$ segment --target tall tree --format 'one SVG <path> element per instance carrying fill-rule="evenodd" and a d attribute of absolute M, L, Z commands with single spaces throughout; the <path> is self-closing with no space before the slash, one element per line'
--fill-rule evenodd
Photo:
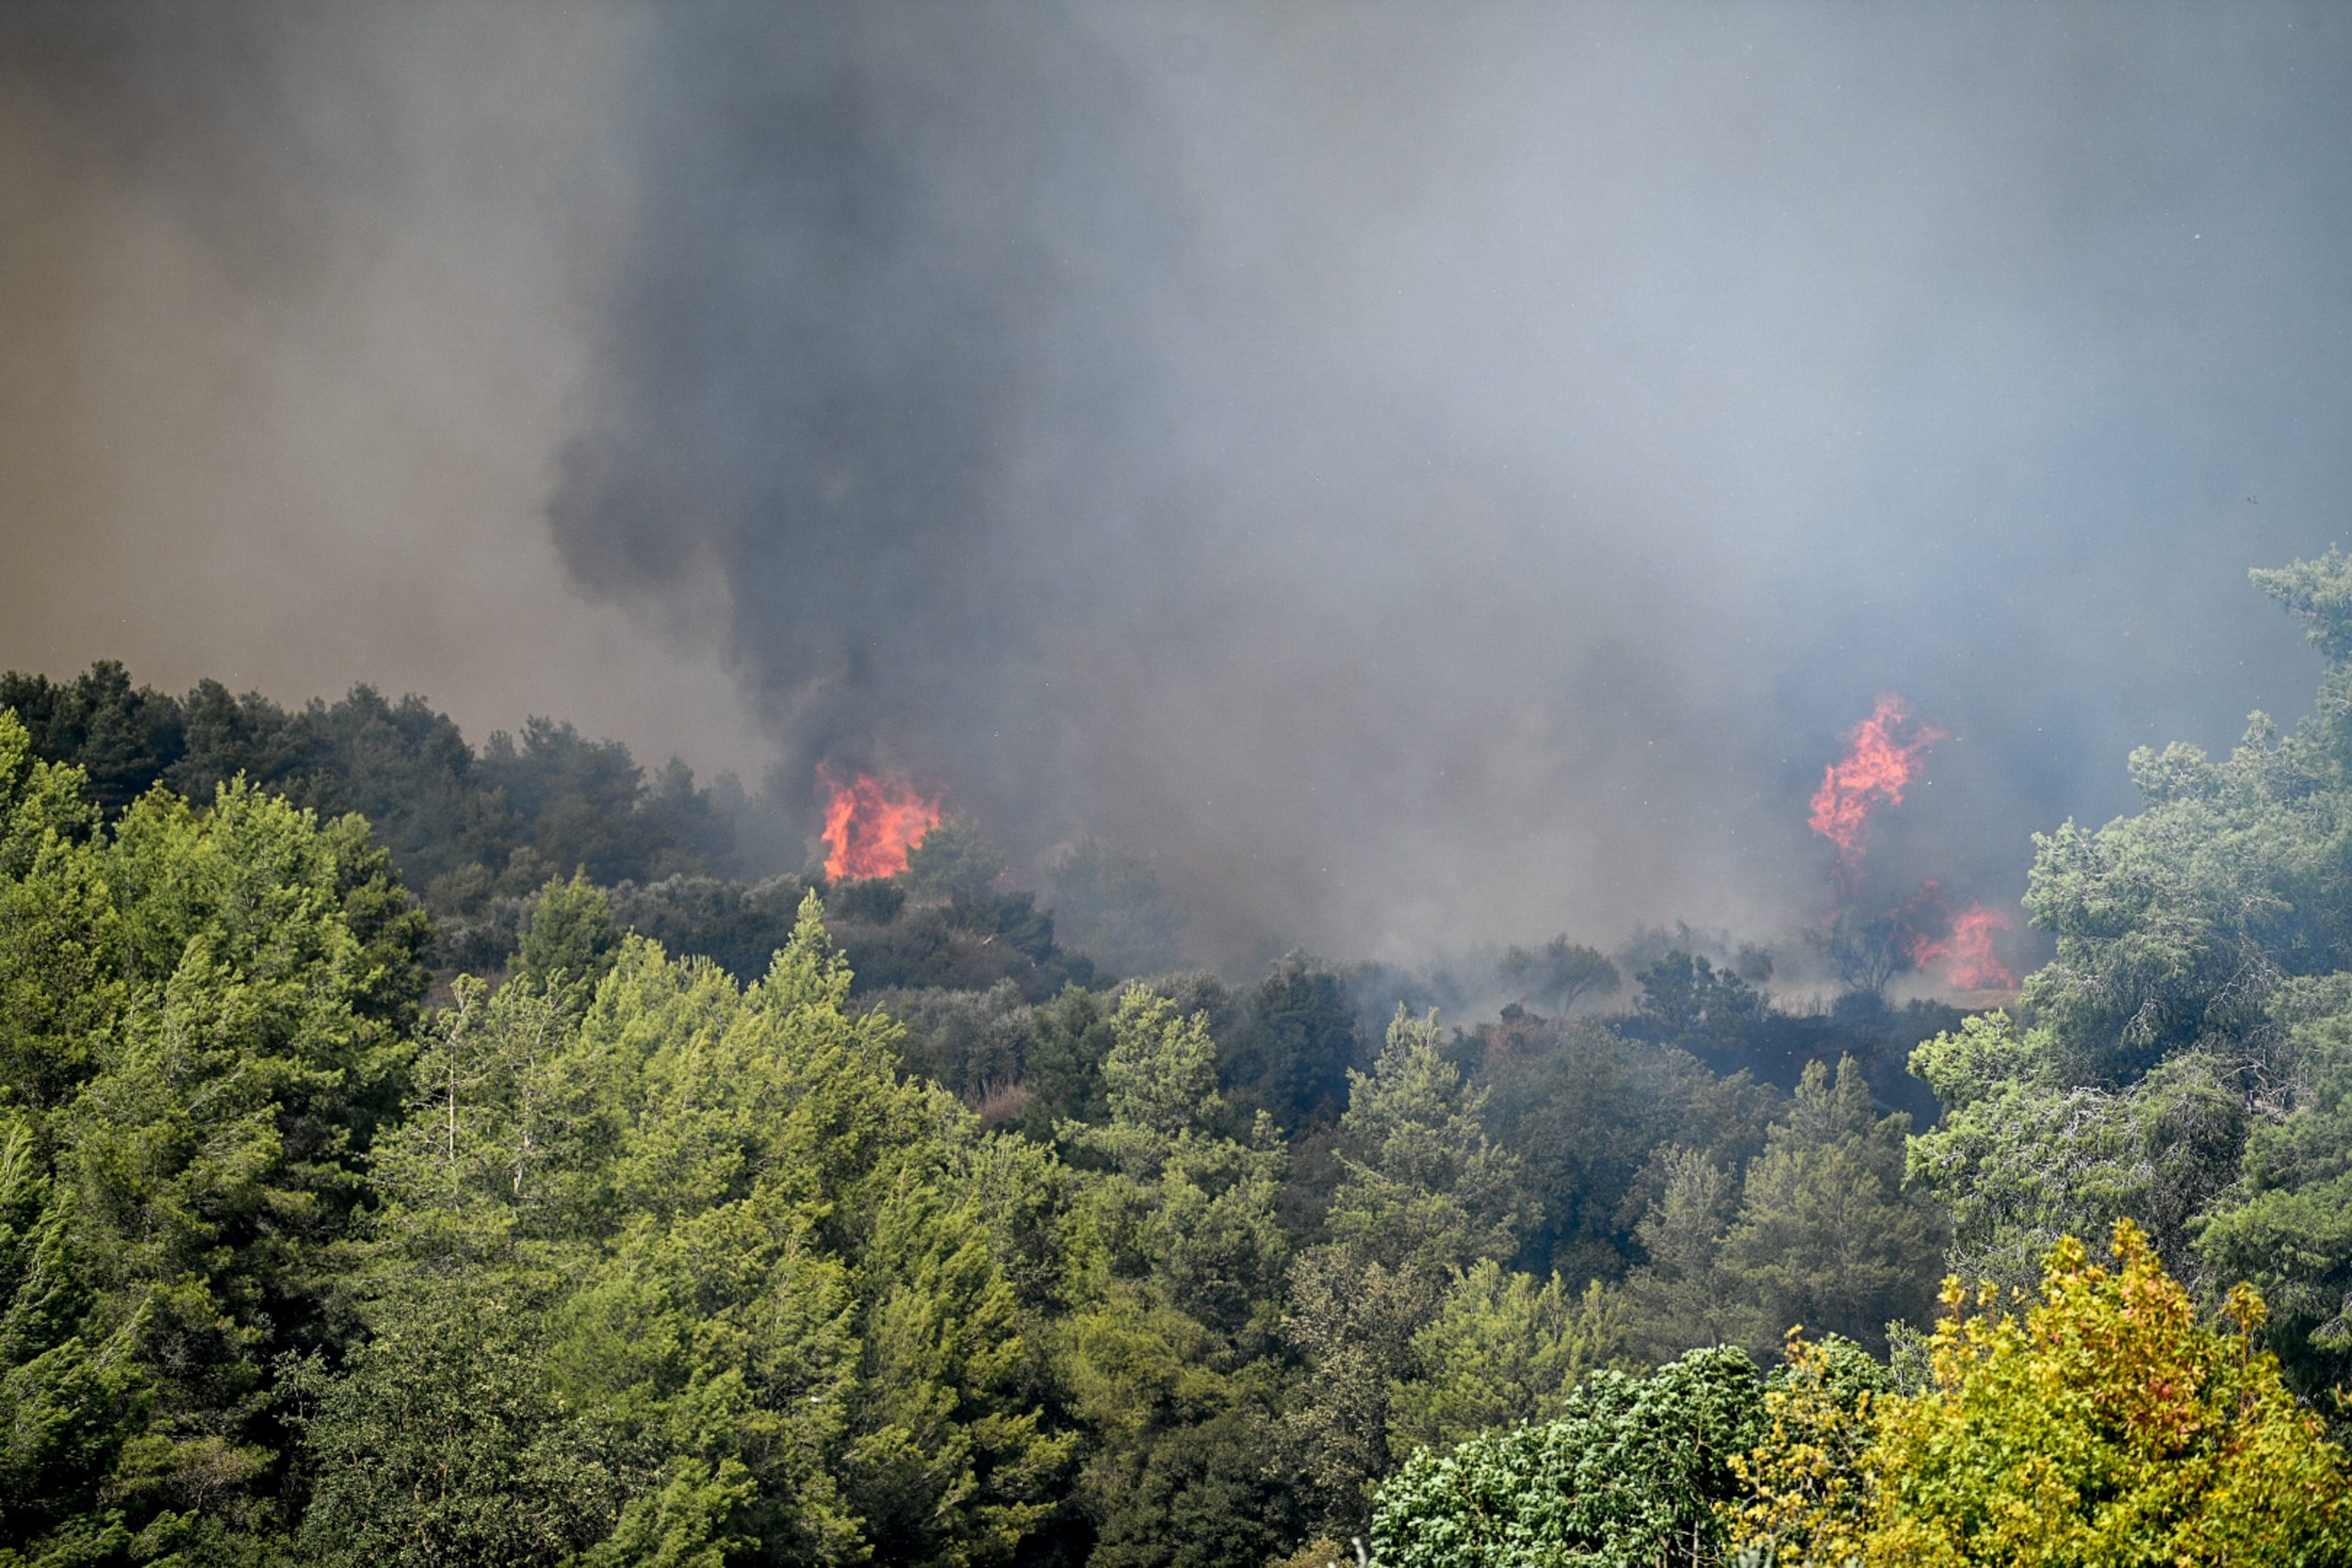
<path fill-rule="evenodd" d="M 1925 1195 L 1904 1189 L 1905 1113 L 1879 1116 L 1858 1065 L 1849 1056 L 1833 1076 L 1822 1063 L 1808 1066 L 1785 1122 L 1771 1132 L 1763 1154 L 1746 1172 L 1739 1215 L 1724 1239 L 1724 1275 L 1752 1303 L 1768 1347 L 1794 1323 L 1883 1348 L 1889 1321 L 1923 1313 L 1934 1291 L 1943 1235 L 1941 1217 Z"/>
<path fill-rule="evenodd" d="M 1400 1007 L 1371 1072 L 1351 1072 L 1351 1095 L 1340 1123 L 1340 1158 L 1345 1174 L 1332 1200 L 1326 1224 L 1332 1239 L 1361 1261 L 1400 1270 L 1442 1275 L 1483 1258 L 1508 1258 L 1518 1248 L 1513 1228 L 1527 1216 L 1515 1156 L 1488 1139 L 1483 1122 L 1487 1095 L 1464 1084 L 1461 1072 L 1442 1052 L 1436 1015 L 1413 1019 Z"/>

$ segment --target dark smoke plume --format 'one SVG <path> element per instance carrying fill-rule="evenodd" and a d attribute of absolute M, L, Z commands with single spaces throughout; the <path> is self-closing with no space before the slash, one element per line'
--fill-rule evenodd
<path fill-rule="evenodd" d="M 1106 626 L 1135 606 L 1120 566 L 1137 569 L 1116 461 L 1139 449 L 1144 407 L 1165 375 L 1131 306 L 1150 299 L 1185 239 L 1181 197 L 1143 131 L 1128 70 L 1059 13 L 1031 6 L 837 6 L 694 10 L 660 27 L 643 68 L 643 204 L 630 266 L 616 289 L 603 383 L 587 429 L 568 445 L 551 514 L 567 561 L 585 584 L 619 596 L 664 592 L 703 560 L 717 563 L 731 591 L 730 653 L 763 698 L 797 767 L 827 758 L 925 768 L 999 809 L 1047 797 L 1059 756 L 1056 669 L 1068 631 Z"/>
<path fill-rule="evenodd" d="M 1949 738 L 1871 847 L 1869 908 L 1893 908 L 1931 876 L 1955 899 L 2014 900 L 2035 829 L 2129 808 L 2126 751 L 2175 738 L 2227 746 L 2249 707 L 2299 711 L 2313 669 L 2244 570 L 2324 549 L 2351 495 L 2352 56 L 2337 8 L 2280 5 L 1717 6 L 922 3 L 344 7 L 201 0 L 178 7 L 26 4 L 0 14 L 1 276 L 0 460 L 19 573 L 0 583 L 0 663 L 121 654 L 162 680 L 223 671 L 295 697 L 357 677 L 423 688 L 479 726 L 551 709 L 648 747 L 732 744 L 808 801 L 822 760 L 916 773 L 1025 863 L 1087 831 L 1157 854 L 1217 953 L 1298 942 L 1349 953 L 1687 919 L 1764 934 L 1820 918 L 1830 863 L 1805 806 L 1843 733 L 1890 690 Z"/>

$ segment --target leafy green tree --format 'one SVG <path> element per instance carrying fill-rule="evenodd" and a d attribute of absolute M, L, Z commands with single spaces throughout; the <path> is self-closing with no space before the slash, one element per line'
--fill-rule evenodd
<path fill-rule="evenodd" d="M 1099 1125 L 1064 1122 L 1061 1142 L 1088 1170 L 1077 1193 L 1069 1308 L 1059 1325 L 1058 1376 L 1091 1438 L 1079 1498 L 1094 1521 L 1104 1560 L 1126 1563 L 1247 1561 L 1238 1543 L 1258 1534 L 1215 1530 L 1201 1513 L 1216 1497 L 1276 1497 L 1266 1392 L 1247 1363 L 1270 1342 L 1287 1247 L 1272 1209 L 1284 1159 L 1280 1139 L 1262 1112 L 1248 1143 L 1230 1136 L 1204 1013 L 1183 1016 L 1165 996 L 1130 986 L 1108 1024 L 1112 1040 L 1100 1072 L 1106 1119 Z M 1204 1427 L 1242 1447 L 1220 1450 L 1202 1438 Z M 1087 1013 L 1074 994 L 1063 1004 L 1073 1025 Z"/>
<path fill-rule="evenodd" d="M 1073 1149 L 1111 1167 L 1094 1204 L 1094 1221 L 1117 1273 L 1151 1281 L 1169 1303 L 1230 1340 L 1262 1337 L 1288 1251 L 1272 1212 L 1283 1158 L 1278 1136 L 1263 1114 L 1248 1145 L 1220 1134 L 1226 1107 L 1216 1087 L 1214 1044 L 1202 1014 L 1182 1019 L 1168 999 L 1140 987 L 1130 987 L 1112 1021 L 1114 1043 L 1102 1068 L 1108 1119 L 1102 1126 L 1066 1122 L 1060 1135 Z"/>
<path fill-rule="evenodd" d="M 1904 1188 L 1905 1114 L 1879 1116 L 1858 1066 L 1850 1057 L 1841 1061 L 1834 1079 L 1822 1063 L 1809 1066 L 1792 1103 L 1788 1120 L 1770 1133 L 1764 1154 L 1746 1171 L 1739 1215 L 1724 1240 L 1723 1267 L 1769 1326 L 1798 1323 L 1883 1348 L 1888 1321 L 1921 1312 L 1931 1299 L 1943 1235 L 1941 1218 L 1929 1200 Z"/>
<path fill-rule="evenodd" d="M 96 1067 L 98 1043 L 122 1005 L 122 979 L 113 958 L 119 938 L 119 917 L 105 878 L 103 855 L 86 842 L 98 825 L 96 810 L 83 799 L 83 777 L 77 769 L 37 761 L 27 731 L 8 712 L 0 709 L 0 1105 L 16 1103 L 41 1112 L 62 1104 Z"/>
<path fill-rule="evenodd" d="M 901 878 L 910 892 L 922 898 L 971 897 L 985 895 L 1007 868 L 1004 857 L 972 821 L 951 815 L 933 825 L 910 852 Z"/>
<path fill-rule="evenodd" d="M 1734 973 L 1716 969 L 1707 958 L 1677 949 L 1635 976 L 1641 990 L 1634 1021 L 1647 1036 L 1704 1056 L 1727 1055 L 1736 1049 L 1745 1034 L 1755 1028 L 1766 1011 L 1762 995 Z"/>
<path fill-rule="evenodd" d="M 560 1563 L 612 1533 L 626 1483 L 599 1431 L 567 1411 L 543 1377 L 537 1304 L 506 1276 L 421 1280 L 372 1303 L 369 1333 L 340 1376 L 326 1378 L 312 1362 L 288 1382 L 317 1481 L 298 1539 L 302 1561 L 343 1568 L 381 1563 L 455 1568 Z"/>
<path fill-rule="evenodd" d="M 1298 1499 L 1281 1473 L 1277 1421 L 1263 1399 L 1242 1399 L 1206 1419 L 1174 1428 L 1151 1446 L 1125 1506 L 1109 1518 L 1086 1560 L 1091 1568 L 1261 1568 L 1296 1538 L 1300 1524 Z"/>
<path fill-rule="evenodd" d="M 2292 1032 L 2286 1055 L 2291 1088 L 2279 1107 L 2251 1127 L 2236 1179 L 2203 1208 L 2194 1245 L 2210 1278 L 2249 1280 L 2271 1304 L 2270 1340 L 2287 1359 L 2293 1381 L 2311 1397 L 2352 1380 L 2352 1013 L 2338 1012 L 2304 1023 Z M 2211 1193 L 2210 1183 L 2198 1183 L 2199 1196 Z"/>
<path fill-rule="evenodd" d="M 513 966 L 516 977 L 533 983 L 573 1010 L 583 1010 L 601 978 L 611 968 L 620 940 L 605 895 L 577 871 L 569 881 L 550 880 L 542 889 L 526 915 Z"/>
<path fill-rule="evenodd" d="M 411 1116 L 381 1143 L 377 1280 L 356 1310 L 379 1336 L 441 1300 L 435 1280 L 476 1278 L 494 1301 L 545 1303 L 519 1328 L 532 1352 L 500 1361 L 520 1416 L 446 1445 L 467 1467 L 444 1492 L 555 1517 L 534 1487 L 595 1501 L 604 1531 L 582 1562 L 724 1562 L 750 1553 L 795 1562 L 1008 1562 L 1057 1510 L 1075 1435 L 1048 1422 L 1036 1313 L 1061 1287 L 1037 1261 L 1035 1188 L 1054 1185 L 1051 1168 L 1010 1179 L 967 1115 L 934 1087 L 899 1079 L 897 1032 L 887 1017 L 845 1010 L 851 978 L 811 898 L 765 976 L 745 992 L 707 961 L 673 962 L 644 939 L 626 939 L 583 1012 L 562 1004 L 526 976 L 493 992 L 462 982 L 416 1063 Z M 379 1467 L 402 1472 L 399 1434 L 365 1427 L 367 1442 L 391 1445 Z M 365 1409 L 358 1385 L 334 1384 L 346 1398 L 328 1412 Z"/>
<path fill-rule="evenodd" d="M 94 1343 L 83 1337 L 91 1329 L 95 1295 L 74 1237 L 74 1204 L 71 1189 L 61 1190 L 43 1170 L 27 1119 L 21 1113 L 0 1111 L 0 1540 L 24 1544 L 62 1531 L 81 1535 L 85 1548 L 120 1533 L 120 1516 L 106 1510 L 101 1484 L 141 1425 L 141 1381 L 123 1329 Z"/>
<path fill-rule="evenodd" d="M 775 952 L 789 941 L 798 907 L 808 889 L 799 878 L 783 875 L 746 885 L 701 874 L 678 874 L 652 882 L 626 881 L 604 891 L 616 926 L 659 942 L 669 953 L 710 957 L 741 985 L 755 981 L 767 971 Z M 887 924 L 904 902 L 903 889 L 877 879 L 838 885 L 828 903 L 828 916 L 854 921 L 866 917 L 843 907 L 844 891 L 881 896 L 888 905 L 880 922 Z"/>
<path fill-rule="evenodd" d="M 1632 1039 L 1595 1021 L 1544 1025 L 1525 1049 L 1489 1056 L 1481 1080 L 1491 1094 L 1487 1120 L 1497 1141 L 1519 1156 L 1522 1185 L 1541 1209 L 1541 1220 L 1526 1229 L 1522 1265 L 1557 1269 L 1572 1278 L 1617 1277 L 1639 1258 L 1634 1231 L 1661 1193 L 1663 1161 L 1669 1147 L 1692 1145 L 1735 1173 L 1759 1151 L 1778 1097 L 1744 1072 L 1720 1078 L 1681 1049 Z M 1698 1341 L 1680 1341 L 1666 1353 L 1670 1356 Z"/>
<path fill-rule="evenodd" d="M 1294 952 L 1276 963 L 1267 976 L 1245 995 L 1242 1020 L 1224 1035 L 1218 1076 L 1227 1091 L 1247 1107 L 1266 1110 L 1287 1133 L 1335 1119 L 1347 1100 L 1350 1071 L 1359 1057 L 1355 1014 L 1335 973 Z"/>
<path fill-rule="evenodd" d="M 498 791 L 529 825 L 530 840 L 542 858 L 555 866 L 581 866 L 598 882 L 612 883 L 650 863 L 657 872 L 673 868 L 661 863 L 673 847 L 658 829 L 649 837 L 641 829 L 655 826 L 639 817 L 644 788 L 642 771 L 619 742 L 587 740 L 571 725 L 536 716 L 525 722 L 519 739 L 503 731 L 492 734 L 476 764 L 484 783 Z"/>
<path fill-rule="evenodd" d="M 1183 920 L 1181 911 L 1163 890 L 1149 860 L 1091 836 L 1078 841 L 1047 865 L 1047 879 L 1056 915 L 1069 944 L 1087 953 L 1111 974 L 1132 976 L 1162 973 L 1181 961 Z"/>
<path fill-rule="evenodd" d="M 1524 998 L 1540 1002 L 1558 1013 L 1566 1013 L 1587 997 L 1600 998 L 1613 994 L 1623 983 L 1621 973 L 1606 955 L 1589 946 L 1571 943 L 1564 933 L 1556 935 L 1538 950 L 1510 947 L 1498 964 L 1498 974 L 1510 984 L 1521 987 Z"/>
<path fill-rule="evenodd" d="M 13 708 L 30 735 L 36 753 L 47 760 L 70 761 L 83 770 L 92 799 L 111 818 L 120 813 L 161 778 L 186 749 L 180 715 L 174 699 L 151 688 L 133 686 L 127 669 L 118 660 L 100 660 L 71 683 L 53 683 L 41 677 L 11 672 L 0 678 L 0 708 Z"/>
<path fill-rule="evenodd" d="M 1486 1096 L 1464 1084 L 1460 1070 L 1442 1055 L 1435 1014 L 1416 1021 L 1400 1008 L 1371 1072 L 1352 1072 L 1350 1102 L 1340 1124 L 1339 1158 L 1344 1173 L 1326 1219 L 1329 1243 L 1303 1254 L 1292 1273 L 1282 1336 L 1303 1371 L 1285 1420 L 1297 1450 L 1315 1523 L 1337 1535 L 1362 1529 L 1369 1486 L 1390 1464 L 1396 1390 L 1421 1375 L 1414 1343 L 1461 1271 L 1482 1259 L 1503 1259 L 1518 1250 L 1514 1226 L 1523 1211 L 1515 1159 L 1487 1138 L 1481 1121 Z"/>
<path fill-rule="evenodd" d="M 2282 1303 L 2273 1339 L 2297 1385 L 2315 1391 L 2338 1379 L 2348 1362 L 2328 1325 L 2337 1314 L 2324 1197 L 2308 1204 L 2297 1196 L 2307 1178 L 2327 1182 L 2327 1166 L 2294 1150 L 2325 1146 L 2330 1091 L 2324 1020 L 2346 1009 L 2341 956 L 2352 941 L 2352 885 L 2346 881 L 2352 668 L 2344 611 L 2352 560 L 2336 552 L 2254 578 L 2303 623 L 2327 663 L 2316 711 L 2286 735 L 2259 714 L 2228 758 L 2177 745 L 2132 757 L 2143 809 L 2091 832 L 2070 822 L 2039 843 L 2026 902 L 2036 924 L 2055 937 L 2055 958 L 2026 981 L 2016 1018 L 1976 1023 L 1921 1046 L 1914 1064 L 1949 1107 L 1945 1123 L 1915 1140 L 1914 1174 L 1953 1204 L 1955 1262 L 1969 1273 L 2023 1286 L 2054 1238 L 2133 1220 L 2173 1269 L 2210 1301 L 2226 1278 L 2257 1275 Z"/>
<path fill-rule="evenodd" d="M 2282 980 L 2335 971 L 2352 934 L 2352 906 L 2342 871 L 2352 824 L 2341 808 L 2348 792 L 2346 704 L 2352 694 L 2345 603 L 2352 559 L 2333 549 L 2324 558 L 2253 574 L 2256 584 L 2300 618 L 2328 663 L 2315 713 L 2283 739 L 2266 716 L 2256 715 L 2240 747 L 2222 762 L 2183 744 L 2134 753 L 2131 765 L 2146 809 L 2091 833 L 2070 822 L 2038 843 L 2026 904 L 2037 925 L 2056 936 L 2056 957 L 2027 981 L 2022 1003 L 2043 1027 L 2058 1069 L 2069 1082 L 2112 1083 L 2136 1077 L 2165 1055 L 2192 1045 L 2232 1061 L 2261 1052 Z"/>
<path fill-rule="evenodd" d="M 2126 1089 L 2065 1084 L 2053 1075 L 2048 1030 L 2022 1030 L 2005 1013 L 1970 1017 L 1960 1030 L 1921 1045 L 1913 1055 L 1914 1067 L 1947 1107 L 1945 1121 L 1910 1139 L 1908 1165 L 1913 1182 L 1948 1205 L 1951 1223 L 1951 1265 L 1965 1275 L 2027 1289 L 2040 1278 L 2040 1259 L 2068 1231 L 2132 1219 L 2168 1254 L 2194 1262 L 2192 1239 L 2202 1214 L 2238 1178 L 2248 1118 L 2242 1096 L 2226 1083 L 2220 1063 L 2199 1051 L 2174 1057 Z"/>
<path fill-rule="evenodd" d="M 1674 1147 L 1663 1152 L 1663 1190 L 1635 1233 L 1648 1261 L 1631 1274 L 1625 1284 L 1633 1346 L 1651 1360 L 1661 1362 L 1691 1347 L 1746 1341 L 1756 1337 L 1756 1325 L 1747 1303 L 1725 1274 L 1722 1246 L 1734 1218 L 1738 1194 L 1735 1178 L 1701 1151 Z"/>
<path fill-rule="evenodd" d="M 1465 1268 L 1481 1258 L 1508 1258 L 1518 1249 L 1514 1228 L 1526 1216 L 1515 1156 L 1490 1141 L 1483 1126 L 1486 1093 L 1464 1086 L 1460 1070 L 1442 1054 L 1436 1016 L 1415 1021 L 1400 1007 L 1371 1072 L 1351 1072 L 1351 1093 L 1340 1124 L 1340 1161 L 1346 1174 L 1334 1195 L 1326 1225 L 1332 1239 L 1361 1259 L 1397 1270 L 1439 1274 Z"/>
<path fill-rule="evenodd" d="M 1578 1292 L 1555 1272 L 1547 1280 L 1507 1269 L 1485 1258 L 1457 1279 L 1410 1343 L 1418 1378 L 1392 1378 L 1388 1442 L 1399 1463 L 1419 1449 L 1448 1447 L 1479 1432 L 1555 1418 L 1586 1372 L 1626 1359 L 1628 1326 L 1623 1303 L 1595 1280 Z"/>
<path fill-rule="evenodd" d="M 1448 1280 L 1430 1270 L 1394 1269 L 1378 1261 L 1366 1262 L 1345 1247 L 1323 1246 L 1303 1252 L 1292 1269 L 1282 1327 L 1283 1341 L 1301 1366 L 1283 1415 L 1308 1518 L 1328 1534 L 1362 1533 L 1373 1485 L 1396 1462 L 1391 1427 L 1399 1412 L 1399 1392 L 1419 1382 L 1422 1371 L 1414 1341 L 1438 1312 Z"/>
<path fill-rule="evenodd" d="M 1033 1096 L 1020 1114 L 1018 1127 L 1026 1135 L 1040 1142 L 1050 1142 L 1057 1126 L 1066 1122 L 1094 1123 L 1109 1114 L 1102 1068 L 1114 1043 L 1114 1026 L 1096 995 L 1074 985 L 1033 1012 L 1034 1041 L 1023 1078 Z"/>
<path fill-rule="evenodd" d="M 1646 1568 L 1718 1563 L 1727 1531 L 1717 1509 L 1739 1493 L 1731 1461 L 1752 1449 L 1764 1429 L 1763 1386 L 1744 1351 L 1724 1348 L 1693 1351 L 1644 1378 L 1603 1370 L 1588 1376 L 1555 1421 L 1474 1438 L 1450 1452 L 1424 1449 L 1379 1490 L 1372 1528 L 1373 1552 L 1384 1568 Z"/>
<path fill-rule="evenodd" d="M 1013 1089 L 1029 1094 L 1024 1082 L 1036 1042 L 1035 1012 L 1014 984 L 1007 980 L 983 991 L 917 990 L 875 994 L 872 1004 L 899 1021 L 905 1032 L 903 1047 L 907 1066 L 975 1105 Z"/>
<path fill-rule="evenodd" d="M 129 805 L 109 834 L 79 802 L 79 772 L 31 761 L 24 728 L 0 718 L 0 982 L 9 999 L 0 1034 L 9 1063 L 5 1226 L 19 1280 L 0 1317 L 0 1383 L 9 1408 L 8 1508 L 17 1539 L 67 1556 L 213 1554 L 271 1536 L 282 1522 L 283 1433 L 271 1414 L 277 1359 L 328 1337 L 324 1297 L 363 1190 L 360 1158 L 397 1097 L 417 996 L 423 929 L 360 822 L 319 820 L 241 784 L 223 786 L 205 811 L 158 790 Z"/>

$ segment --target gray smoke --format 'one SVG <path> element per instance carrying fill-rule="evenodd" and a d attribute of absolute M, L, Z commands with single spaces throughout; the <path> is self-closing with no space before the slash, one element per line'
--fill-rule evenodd
<path fill-rule="evenodd" d="M 2129 808 L 2125 751 L 2177 737 L 2226 746 L 2248 708 L 2299 709 L 2314 666 L 2243 570 L 2325 547 L 2352 479 L 2344 333 L 2352 321 L 2352 54 L 2329 7 L 2159 6 L 946 5 L 626 6 L 594 14 L 554 81 L 504 73 L 521 50 L 424 48 L 450 15 L 341 29 L 269 9 L 260 93 L 183 167 L 142 164 L 156 195 L 242 188 L 266 150 L 334 189 L 368 162 L 359 141 L 315 132 L 314 87 L 356 50 L 392 124 L 425 102 L 516 92 L 515 133 L 560 113 L 589 175 L 500 186 L 512 206 L 468 219 L 567 251 L 564 274 L 513 309 L 579 364 L 577 389 L 526 435 L 564 570 L 594 598 L 721 657 L 804 799 L 824 759 L 920 773 L 1030 863 L 1083 830 L 1154 852 L 1222 954 L 1295 941 L 1348 953 L 1568 930 L 1602 942 L 1632 921 L 1676 917 L 1770 931 L 1819 913 L 1828 859 L 1802 819 L 1822 766 L 1882 690 L 1947 731 L 1926 783 L 1874 839 L 1874 878 L 1889 901 L 1928 874 L 1960 896 L 2014 899 L 2035 829 Z M 481 702 L 528 654 L 488 642 L 456 701 Z M 480 358 L 451 333 L 447 383 L 481 400 Z M 272 253 L 295 222 L 264 208 L 243 240 Z M 313 298 L 354 264 L 330 246 Z M 393 183 L 430 216 L 432 180 Z"/>

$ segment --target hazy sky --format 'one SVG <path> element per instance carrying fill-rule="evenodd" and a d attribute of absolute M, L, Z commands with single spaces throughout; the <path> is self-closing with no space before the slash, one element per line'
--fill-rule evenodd
<path fill-rule="evenodd" d="M 168 688 L 209 673 L 292 702 L 365 680 L 447 706 L 476 735 L 548 711 L 658 756 L 805 779 L 824 756 L 917 770 L 1030 862 L 1086 829 L 1153 852 L 1226 952 L 1294 940 L 1342 954 L 1677 917 L 1774 932 L 1819 913 L 1829 859 L 1803 816 L 1839 734 L 1891 689 L 1951 736 L 1879 844 L 1883 892 L 1927 876 L 1997 903 L 2018 896 L 2033 829 L 2129 808 L 2124 753 L 2171 738 L 2226 746 L 2253 707 L 2301 712 L 2317 665 L 2244 570 L 2326 548 L 2352 494 L 2352 16 L 2325 6 L 997 5 L 65 5 L 0 7 L 0 665 L 67 673 L 103 655 Z"/>

